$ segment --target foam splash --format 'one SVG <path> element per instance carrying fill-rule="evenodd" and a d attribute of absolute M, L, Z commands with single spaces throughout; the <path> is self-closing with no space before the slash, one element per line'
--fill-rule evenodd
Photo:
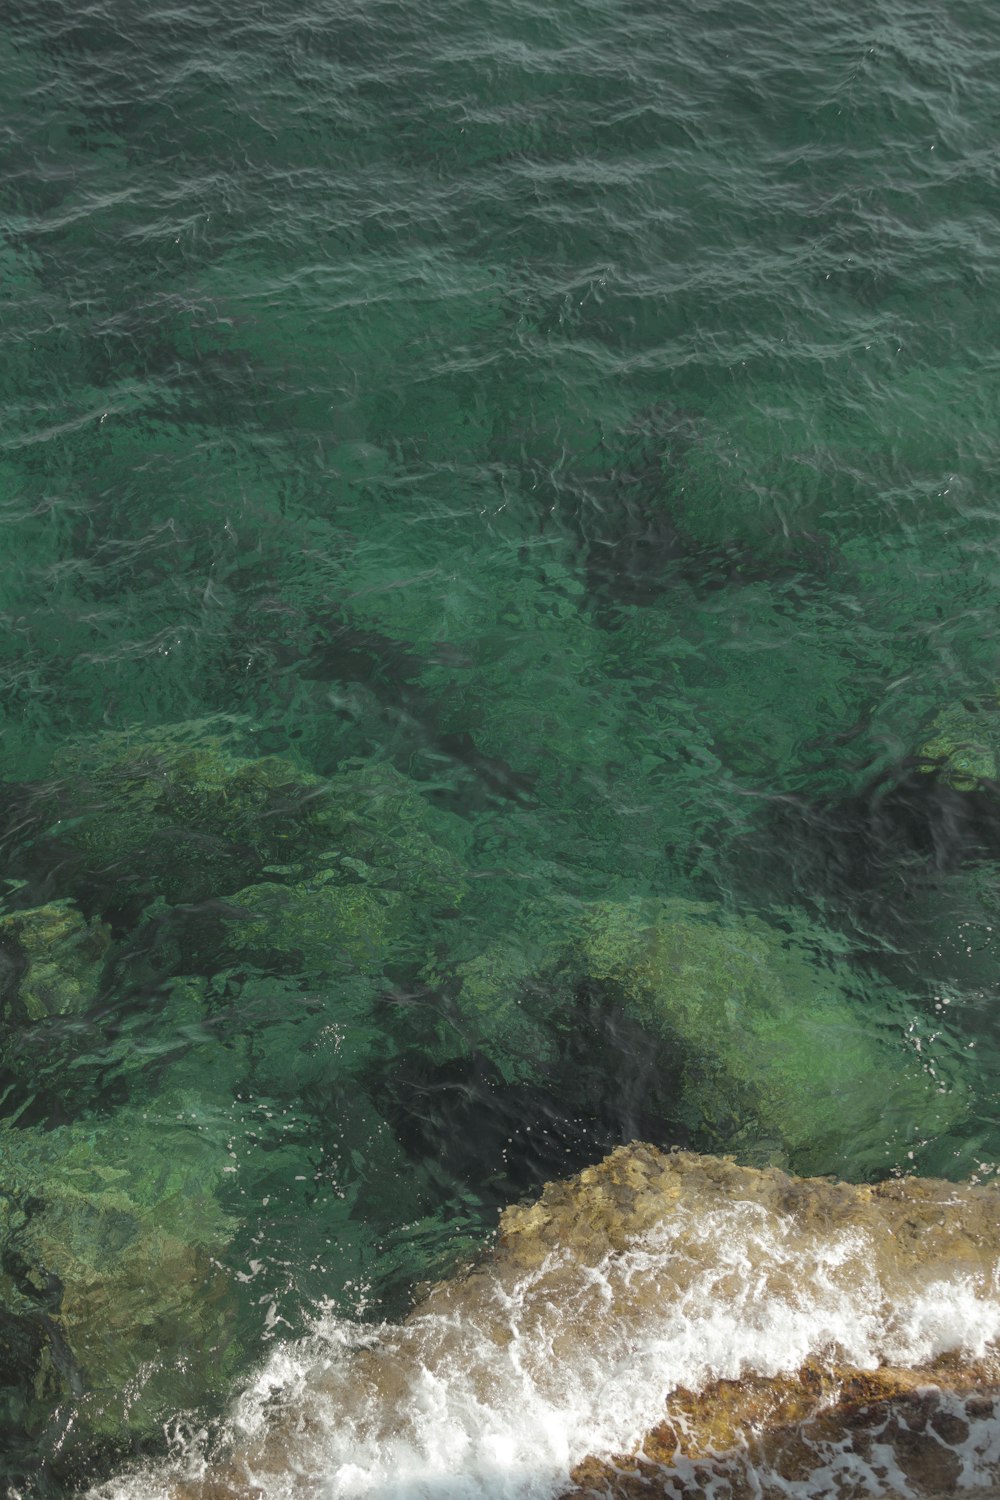
<path fill-rule="evenodd" d="M 602 1460 L 638 1449 L 649 1432 L 675 1409 L 677 1391 L 703 1391 L 714 1383 L 793 1374 L 808 1361 L 872 1372 L 882 1366 L 925 1366 L 946 1354 L 981 1360 L 1000 1346 L 1000 1258 L 978 1225 L 996 1218 L 998 1194 L 972 1200 L 978 1219 L 967 1227 L 961 1204 L 871 1204 L 871 1190 L 816 1183 L 806 1209 L 776 1208 L 774 1182 L 793 1180 L 722 1165 L 732 1181 L 669 1180 L 679 1156 L 646 1163 L 671 1189 L 659 1206 L 647 1180 L 622 1208 L 622 1180 L 609 1183 L 620 1217 L 600 1227 L 609 1187 L 590 1171 L 604 1199 L 582 1189 L 569 1217 L 536 1209 L 509 1212 L 495 1257 L 463 1278 L 441 1285 L 402 1325 L 369 1326 L 321 1315 L 310 1338 L 278 1348 L 234 1403 L 221 1442 L 231 1457 L 212 1463 L 204 1440 L 187 1438 L 174 1464 L 119 1479 L 96 1492 L 104 1500 L 177 1500 L 181 1496 L 257 1494 L 275 1500 L 551 1500 L 571 1488 L 571 1470 L 588 1454 Z M 848 1434 L 817 1440 L 814 1479 L 797 1494 L 841 1495 L 848 1478 L 866 1493 L 913 1493 L 886 1443 L 873 1460 L 852 1449 Z M 1000 1473 L 1000 1421 L 986 1407 L 955 1436 L 963 1485 Z M 695 1470 L 679 1450 L 671 1474 L 662 1476 L 663 1493 L 689 1494 Z M 701 1475 L 700 1492 L 734 1493 L 731 1480 L 709 1482 Z M 770 1185 L 759 1202 L 739 1192 L 754 1178 Z"/>

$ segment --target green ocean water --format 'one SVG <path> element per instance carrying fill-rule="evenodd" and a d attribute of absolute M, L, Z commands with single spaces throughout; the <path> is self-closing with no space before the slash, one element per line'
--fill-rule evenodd
<path fill-rule="evenodd" d="M 0 1480 L 19 1496 L 60 1495 L 213 1416 L 261 1352 L 327 1305 L 362 1317 L 402 1312 L 420 1281 L 444 1273 L 486 1241 L 501 1205 L 637 1136 L 862 1179 L 898 1172 L 988 1175 L 999 1156 L 1000 722 L 997 599 L 1000 522 L 1000 180 L 996 144 L 1000 22 L 989 5 L 725 3 L 300 3 L 27 0 L 0 13 L 0 828 L 5 879 L 0 954 Z"/>

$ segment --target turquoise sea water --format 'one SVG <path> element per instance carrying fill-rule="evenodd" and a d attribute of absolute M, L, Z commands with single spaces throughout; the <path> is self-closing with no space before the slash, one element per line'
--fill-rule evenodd
<path fill-rule="evenodd" d="M 390 1316 L 488 1238 L 499 1206 L 637 1136 L 864 1179 L 892 1172 L 987 1175 L 998 1160 L 1000 729 L 997 599 L 1000 508 L 1000 195 L 995 134 L 1000 22 L 986 3 L 710 4 L 336 1 L 185 4 L 27 0 L 0 16 L 0 826 L 6 880 L 0 962 L 0 1479 L 19 1495 L 53 1496 L 166 1443 L 176 1412 L 201 1425 L 275 1340 L 299 1332 L 318 1307 Z"/>

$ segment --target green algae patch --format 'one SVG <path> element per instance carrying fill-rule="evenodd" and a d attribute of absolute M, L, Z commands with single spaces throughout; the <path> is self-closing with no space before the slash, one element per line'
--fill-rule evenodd
<path fill-rule="evenodd" d="M 43 838 L 63 851 L 67 861 L 66 880 L 77 891 L 104 893 L 102 899 L 119 905 L 162 897 L 172 902 L 194 902 L 237 889 L 264 865 L 292 857 L 292 851 L 329 842 L 334 816 L 322 781 L 288 761 L 273 756 L 250 759 L 234 754 L 210 720 L 208 725 L 185 725 L 133 735 L 109 735 L 62 753 L 54 764 L 54 779 L 40 792 L 35 814 L 47 824 Z"/>
<path fill-rule="evenodd" d="M 425 1052 L 439 1063 L 452 1062 L 476 1052 L 486 1058 L 506 1085 L 538 1082 L 557 1062 L 559 1041 L 566 1024 L 562 1018 L 573 1003 L 562 974 L 556 971 L 553 954 L 513 934 L 449 969 L 429 966 L 423 977 L 440 994 L 432 1036 L 424 1037 Z"/>
<path fill-rule="evenodd" d="M 246 730 L 216 719 L 131 734 L 109 734 L 61 753 L 53 767 L 53 777 L 36 791 L 33 807 L 36 860 L 59 858 L 63 886 L 98 909 L 137 914 L 154 900 L 186 906 L 232 895 L 262 877 L 275 876 L 292 884 L 334 871 L 343 881 L 400 889 L 415 901 L 448 908 L 460 903 L 466 887 L 461 821 L 435 809 L 408 779 L 389 766 L 353 767 L 327 780 L 275 755 L 252 759 L 234 752 L 233 743 L 247 738 Z"/>
<path fill-rule="evenodd" d="M 473 1042 L 496 1062 L 506 1082 L 522 1082 L 537 1078 L 540 1065 L 552 1059 L 554 1038 L 545 1023 L 549 1018 L 544 1012 L 553 1008 L 553 1003 L 538 1005 L 548 989 L 534 972 L 531 955 L 508 944 L 497 944 L 460 967 L 461 985 L 459 1000 L 462 1016 L 471 1027 Z"/>
<path fill-rule="evenodd" d="M 1000 704 L 995 703 L 989 708 L 958 704 L 945 709 L 935 717 L 915 756 L 916 769 L 935 776 L 957 791 L 974 791 L 985 782 L 996 782 L 1000 777 Z"/>
<path fill-rule="evenodd" d="M 468 890 L 467 856 L 470 832 L 463 820 L 432 805 L 414 782 L 387 763 L 372 766 L 354 765 L 330 778 L 327 785 L 339 817 L 336 846 L 324 854 L 321 864 L 342 869 L 351 879 L 401 890 L 416 904 L 446 910 L 460 906 Z"/>
<path fill-rule="evenodd" d="M 376 973 L 387 963 L 404 928 L 408 905 L 401 893 L 360 885 L 342 885 L 328 877 L 311 887 L 263 883 L 237 892 L 232 899 L 242 914 L 227 921 L 227 943 L 233 952 L 263 967 L 274 965 L 312 974 L 353 968 L 363 973 Z"/>
<path fill-rule="evenodd" d="M 432 807 L 406 777 L 389 765 L 355 769 L 332 777 L 327 785 L 340 817 L 334 845 L 297 865 L 273 868 L 276 881 L 262 882 L 236 893 L 233 900 L 249 911 L 246 917 L 226 922 L 231 950 L 260 963 L 297 959 L 304 973 L 356 970 L 369 976 L 382 971 L 387 962 L 419 962 L 433 941 L 431 929 L 435 916 L 456 914 L 466 899 L 470 880 L 464 861 L 467 832 L 459 820 Z"/>
<path fill-rule="evenodd" d="M 813 1172 L 876 1173 L 890 1168 L 929 1138 L 954 1125 L 968 1108 L 964 1090 L 937 1077 L 906 1038 L 915 1021 L 903 997 L 881 983 L 858 975 L 835 956 L 833 938 L 826 953 L 756 918 L 725 922 L 715 906 L 678 900 L 595 904 L 584 915 L 580 945 L 582 967 L 681 1059 L 682 1107 L 690 1127 L 707 1140 Z"/>
<path fill-rule="evenodd" d="M 88 922 L 71 901 L 63 900 L 0 917 L 0 1021 L 13 1026 L 57 1016 L 77 1015 L 86 1011 L 96 1001 L 111 941 L 109 928 L 98 920 Z"/>
<path fill-rule="evenodd" d="M 82 1444 L 154 1435 L 165 1416 L 224 1391 L 236 1361 L 234 1287 L 220 1260 L 238 1225 L 221 1210 L 215 1194 L 227 1164 L 226 1152 L 190 1130 L 123 1109 L 112 1124 L 79 1124 L 50 1130 L 0 1127 L 0 1315 L 9 1347 L 21 1350 L 21 1368 L 0 1369 L 0 1408 L 8 1389 L 28 1401 L 27 1424 L 39 1429 L 57 1413 Z M 24 1352 L 34 1350 L 31 1370 L 24 1369 Z"/>

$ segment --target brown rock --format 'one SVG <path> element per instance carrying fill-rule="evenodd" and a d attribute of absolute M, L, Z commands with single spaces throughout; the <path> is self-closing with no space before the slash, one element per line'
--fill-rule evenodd
<path fill-rule="evenodd" d="M 607 1461 L 589 1457 L 573 1469 L 573 1485 L 560 1500 L 599 1496 L 612 1500 L 688 1496 L 700 1467 L 727 1500 L 767 1500 L 787 1495 L 790 1484 L 810 1495 L 818 1471 L 829 1469 L 831 1454 L 849 1454 L 856 1475 L 843 1474 L 834 1492 L 839 1500 L 864 1500 L 891 1463 L 914 1497 L 957 1496 L 962 1467 L 957 1449 L 969 1439 L 974 1423 L 993 1419 L 1000 1408 L 1000 1362 L 995 1358 L 966 1364 L 945 1360 L 918 1369 L 883 1368 L 873 1371 L 806 1364 L 796 1375 L 715 1382 L 697 1394 L 680 1388 L 670 1399 L 670 1417 L 646 1434 L 639 1452 Z"/>
<path fill-rule="evenodd" d="M 732 1161 L 634 1144 L 566 1182 L 550 1184 L 535 1203 L 504 1212 L 496 1248 L 468 1271 L 432 1289 L 401 1326 L 383 1328 L 342 1359 L 322 1360 L 290 1396 L 274 1400 L 262 1432 L 233 1446 L 229 1458 L 199 1480 L 175 1486 L 175 1500 L 257 1500 L 273 1491 L 318 1495 L 329 1472 L 331 1423 L 377 1452 L 386 1440 L 422 1441 L 415 1393 L 426 1380 L 490 1409 L 506 1401 L 515 1423 L 518 1385 L 503 1388 L 509 1348 L 516 1343 L 517 1382 L 553 1411 L 581 1391 L 598 1405 L 609 1373 L 620 1383 L 634 1351 L 648 1351 L 650 1327 L 666 1329 L 678 1308 L 692 1329 L 718 1305 L 732 1318 L 736 1353 L 676 1355 L 677 1371 L 690 1367 L 698 1382 L 675 1379 L 660 1420 L 632 1450 L 616 1458 L 580 1458 L 565 1482 L 566 1500 L 597 1494 L 612 1500 L 655 1500 L 656 1496 L 771 1500 L 795 1483 L 803 1494 L 857 1500 L 870 1493 L 941 1496 L 993 1476 L 987 1466 L 965 1472 L 958 1451 L 993 1430 L 1000 1412 L 1000 1350 L 986 1343 L 973 1359 L 956 1347 L 977 1330 L 947 1311 L 958 1288 L 975 1309 L 995 1307 L 1000 1259 L 1000 1192 L 997 1187 L 910 1179 L 863 1187 L 742 1167 Z M 764 1306 L 790 1318 L 815 1305 L 831 1309 L 804 1363 L 769 1376 L 752 1368 L 768 1348 L 737 1337 Z M 906 1309 L 922 1309 L 929 1326 L 908 1323 Z"/>

